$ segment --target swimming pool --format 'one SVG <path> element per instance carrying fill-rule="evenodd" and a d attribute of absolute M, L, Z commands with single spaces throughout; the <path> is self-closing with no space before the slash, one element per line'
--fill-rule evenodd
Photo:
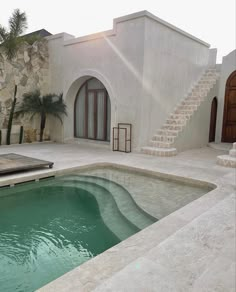
<path fill-rule="evenodd" d="M 168 181 L 161 178 L 109 167 L 85 170 L 69 175 L 31 183 L 27 183 L 10 188 L 0 189 L 0 291 L 32 291 L 57 278 L 77 266 L 115 245 L 172 212 L 176 209 L 201 196 L 209 191 L 209 187 L 198 186 L 174 181 Z"/>

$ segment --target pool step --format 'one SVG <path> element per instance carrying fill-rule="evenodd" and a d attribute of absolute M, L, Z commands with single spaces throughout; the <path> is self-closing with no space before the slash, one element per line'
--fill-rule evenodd
<path fill-rule="evenodd" d="M 135 202 L 131 195 L 125 188 L 118 184 L 104 178 L 94 176 L 78 175 L 71 176 L 61 178 L 65 182 L 75 182 L 80 188 L 82 183 L 86 183 L 86 184 L 90 183 L 98 186 L 103 188 L 109 192 L 113 197 L 119 210 L 123 216 L 137 228 L 142 229 L 157 221 L 157 219 L 155 219 L 151 216 L 143 211 Z M 90 186 L 88 184 L 87 188 Z"/>

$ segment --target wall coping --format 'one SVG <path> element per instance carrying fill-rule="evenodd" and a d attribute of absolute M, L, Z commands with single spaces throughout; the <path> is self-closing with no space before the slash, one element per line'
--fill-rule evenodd
<path fill-rule="evenodd" d="M 189 38 L 209 48 L 210 44 L 190 34 L 171 24 L 161 19 L 149 12 L 145 10 L 143 11 L 142 11 L 123 16 L 113 19 L 113 29 L 105 31 L 87 35 L 80 37 L 75 38 L 73 35 L 71 38 L 64 39 L 64 46 L 67 46 L 72 45 L 78 43 L 85 42 L 97 39 L 116 35 L 117 27 L 118 24 L 124 22 L 139 18 L 146 17 L 175 31 L 176 32 L 181 34 L 188 38 Z M 49 40 L 60 37 L 61 34 L 56 34 L 58 35 L 48 37 Z"/>

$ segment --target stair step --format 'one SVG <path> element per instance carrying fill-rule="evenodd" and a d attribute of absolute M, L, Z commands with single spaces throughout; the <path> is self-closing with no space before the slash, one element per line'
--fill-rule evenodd
<path fill-rule="evenodd" d="M 173 136 L 177 137 L 179 132 L 178 130 L 171 130 L 163 129 L 159 129 L 157 132 L 158 135 L 169 136 Z"/>
<path fill-rule="evenodd" d="M 215 71 L 208 71 L 204 73 L 203 76 L 216 76 L 217 74 L 217 72 Z"/>
<path fill-rule="evenodd" d="M 141 151 L 146 154 L 157 156 L 159 156 L 168 157 L 177 155 L 177 151 L 176 148 L 168 148 L 170 149 L 162 148 L 153 147 L 145 146 L 147 147 L 142 147 Z"/>
<path fill-rule="evenodd" d="M 185 126 L 186 125 L 176 125 L 164 124 L 162 127 L 162 129 L 169 130 L 182 131 Z"/>
<path fill-rule="evenodd" d="M 200 88 L 193 88 L 191 92 L 192 93 L 198 95 L 199 94 L 204 95 L 205 93 L 205 96 L 208 92 L 209 91 L 204 88 L 198 89 Z"/>
<path fill-rule="evenodd" d="M 160 148 L 172 148 L 170 147 L 174 144 L 172 143 L 166 142 L 162 142 L 153 140 L 151 140 L 149 144 L 151 147 Z"/>
<path fill-rule="evenodd" d="M 152 138 L 153 141 L 165 142 L 170 143 L 174 143 L 174 139 L 175 141 L 176 136 L 160 135 L 154 135 Z"/>
<path fill-rule="evenodd" d="M 199 106 L 201 103 L 201 101 L 197 99 L 187 99 L 181 102 L 183 103 L 180 104 L 185 105 L 194 105 Z"/>
<path fill-rule="evenodd" d="M 195 102 L 193 101 L 200 103 L 201 105 L 201 102 L 205 100 L 205 98 L 194 96 L 189 96 L 184 100 L 186 101 Z"/>
<path fill-rule="evenodd" d="M 201 85 L 210 85 L 211 83 L 212 82 L 208 80 L 210 79 L 202 78 L 204 79 L 200 79 L 200 81 L 196 84 Z M 213 78 L 212 80 L 214 80 Z"/>
<path fill-rule="evenodd" d="M 197 110 L 198 106 L 199 105 L 181 105 L 176 109 L 183 110 L 193 110 L 193 111 Z"/>
<path fill-rule="evenodd" d="M 195 85 L 194 89 L 201 90 L 209 90 L 212 86 L 212 84 L 201 84 L 197 83 L 199 84 Z"/>
<path fill-rule="evenodd" d="M 182 119 L 189 120 L 191 117 L 191 115 L 187 114 L 171 114 L 170 117 L 172 119 Z"/>
<path fill-rule="evenodd" d="M 166 122 L 166 124 L 173 125 L 186 125 L 186 119 L 184 118 L 180 119 L 176 119 L 170 118 L 172 119 L 167 119 Z"/>
<path fill-rule="evenodd" d="M 212 85 L 217 82 L 216 81 L 217 78 L 205 77 L 206 78 L 200 79 L 201 80 L 197 83 L 200 84 L 207 84 Z"/>
<path fill-rule="evenodd" d="M 181 114 L 192 115 L 194 111 L 192 110 L 184 110 L 176 109 L 174 113 L 177 114 Z"/>
<path fill-rule="evenodd" d="M 192 92 L 190 93 L 189 93 L 187 98 L 195 98 L 204 99 L 205 98 L 207 94 L 206 93 L 198 92 Z"/>

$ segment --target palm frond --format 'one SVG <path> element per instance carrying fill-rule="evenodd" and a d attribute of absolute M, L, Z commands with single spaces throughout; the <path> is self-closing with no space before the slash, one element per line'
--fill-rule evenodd
<path fill-rule="evenodd" d="M 8 59 L 10 60 L 16 56 L 17 51 L 18 47 L 16 39 L 11 37 L 9 34 L 8 36 L 2 45 L 2 47 Z"/>
<path fill-rule="evenodd" d="M 19 37 L 24 31 L 27 27 L 27 21 L 26 14 L 18 9 L 15 9 L 13 13 L 9 20 L 9 33 L 4 27 L 0 26 L 0 44 L 4 51 L 8 59 L 10 60 L 15 57 L 17 52 L 20 45 L 24 40 L 23 39 Z"/>
<path fill-rule="evenodd" d="M 4 40 L 5 42 L 8 36 L 8 34 L 6 30 L 3 26 L 0 25 L 0 43 L 4 42 Z"/>
<path fill-rule="evenodd" d="M 9 20 L 9 22 L 10 34 L 14 37 L 19 37 L 24 31 L 27 27 L 27 18 L 25 13 L 23 12 L 21 13 L 19 9 L 15 9 L 12 15 Z"/>
<path fill-rule="evenodd" d="M 61 123 L 62 125 L 63 123 L 63 121 L 61 115 L 57 113 L 54 113 L 51 115 L 58 119 Z"/>
<path fill-rule="evenodd" d="M 23 95 L 23 100 L 20 105 L 17 106 L 16 113 L 16 117 L 23 115 L 29 114 L 32 116 L 39 114 L 51 115 L 55 117 L 61 121 L 61 123 L 63 122 L 61 116 L 63 115 L 67 115 L 66 106 L 63 100 L 63 97 L 61 93 L 60 95 L 54 94 L 47 94 L 43 96 L 40 95 L 40 90 L 35 90 L 37 91 L 27 93 Z"/>
<path fill-rule="evenodd" d="M 16 117 L 21 116 L 28 114 L 40 113 L 41 108 L 40 93 L 37 89 L 36 91 L 27 93 L 23 95 L 23 101 L 17 106 L 16 111 L 15 113 Z"/>

